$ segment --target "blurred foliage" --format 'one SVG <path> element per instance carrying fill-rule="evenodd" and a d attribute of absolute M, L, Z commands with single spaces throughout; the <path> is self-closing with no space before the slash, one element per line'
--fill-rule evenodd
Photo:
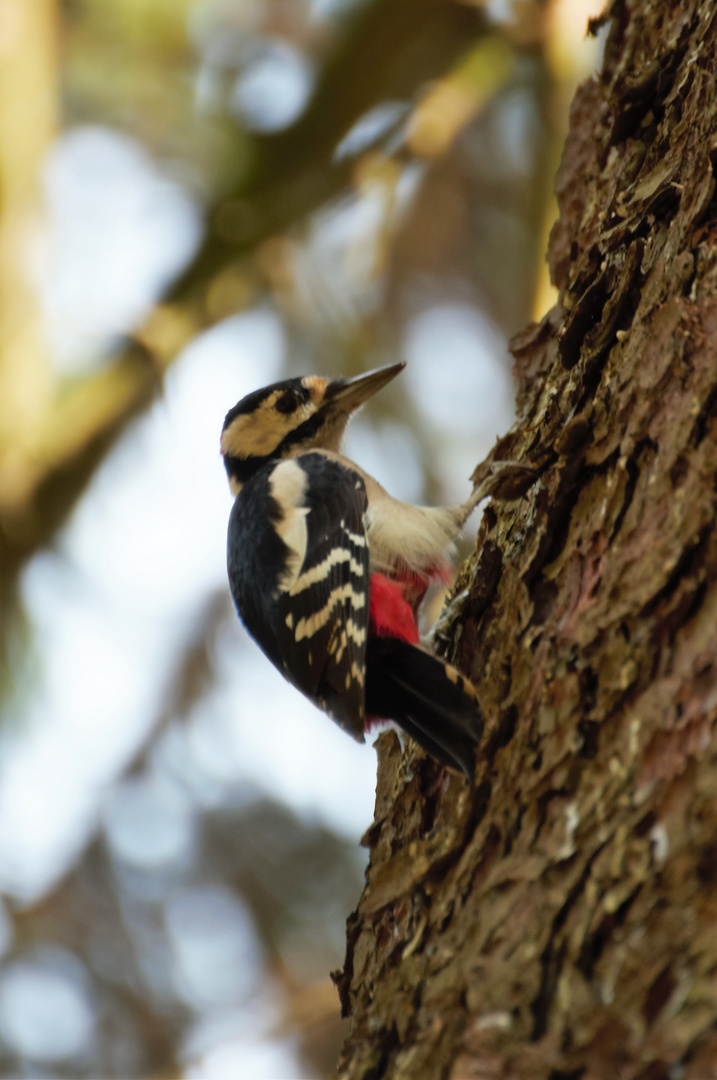
<path fill-rule="evenodd" d="M 8 160 L 21 170 L 14 186 L 28 205 L 17 208 L 6 201 L 1 223 L 12 267 L 27 261 L 27 236 L 18 227 L 41 228 L 38 175 L 53 130 L 44 114 L 52 95 L 64 91 L 66 124 L 92 120 L 115 125 L 141 139 L 205 199 L 208 228 L 199 252 L 166 299 L 109 367 L 78 380 L 59 382 L 37 342 L 32 362 L 8 345 L 2 351 L 3 424 L 0 428 L 0 527 L 3 585 L 38 545 L 48 541 L 73 504 L 111 437 L 154 395 L 166 365 L 199 329 L 256 301 L 263 292 L 297 290 L 301 272 L 287 260 L 286 243 L 307 244 L 312 212 L 329 212 L 337 196 L 359 199 L 368 183 L 386 188 L 386 238 L 395 234 L 401 215 L 391 214 L 391 195 L 410 161 L 422 164 L 421 196 L 403 219 L 402 232 L 415 238 L 428 228 L 422 251 L 401 253 L 416 264 L 388 274 L 388 290 L 411 272 L 443 274 L 447 264 L 465 271 L 487 297 L 489 311 L 513 331 L 529 313 L 536 272 L 537 245 L 550 180 L 541 170 L 553 133 L 548 111 L 550 75 L 542 61 L 542 40 L 529 4 L 521 3 L 519 21 L 489 29 L 480 6 L 432 0 L 385 0 L 353 5 L 341 19 L 311 20 L 311 4 L 298 4 L 290 17 L 282 3 L 175 4 L 77 0 L 61 15 L 49 5 L 36 7 L 42 33 L 37 35 L 20 0 L 7 0 L 21 24 L 12 60 L 42 85 L 28 90 L 26 100 L 37 102 L 29 126 L 27 112 L 8 109 L 11 128 L 2 140 Z M 247 41 L 279 33 L 293 36 L 318 69 L 313 95 L 297 122 L 274 135 L 247 131 L 230 112 L 222 86 L 237 76 Z M 404 102 L 408 112 L 394 146 L 380 144 L 336 160 L 336 146 L 366 112 L 386 101 Z M 42 325 L 32 284 L 15 275 L 26 296 L 5 301 L 14 326 L 37 339 Z M 522 142 L 512 163 L 500 145 L 505 110 L 524 108 Z M 27 160 L 15 163 L 16 125 L 38 132 Z M 504 312 L 497 297 L 516 290 L 490 286 L 502 267 L 504 279 L 520 283 L 517 302 Z M 199 106 L 197 80 L 201 74 L 214 85 L 208 101 Z M 54 60 L 60 48 L 67 54 L 59 88 Z M 466 202 L 474 214 L 484 208 L 481 221 L 465 222 Z M 236 43 L 237 60 L 227 59 L 227 41 Z M 487 155 L 480 127 L 495 143 Z M 516 243 L 505 245 L 505 224 Z"/>
<path fill-rule="evenodd" d="M 284 1020 L 275 1019 L 276 1036 L 299 1037 L 310 1075 L 330 1075 L 342 1036 L 333 988 L 323 978 L 342 947 L 346 911 L 355 903 L 360 861 L 355 853 L 324 829 L 303 825 L 284 807 L 263 800 L 241 807 L 226 806 L 200 815 L 195 843 L 198 857 L 187 868 L 139 867 L 124 862 L 99 838 L 85 853 L 80 864 L 49 897 L 32 909 L 14 913 L 14 941 L 4 958 L 5 970 L 41 962 L 50 970 L 67 971 L 66 957 L 79 958 L 82 967 L 68 970 L 73 979 L 80 970 L 84 993 L 92 1005 L 100 1036 L 65 1063 L 53 1064 L 53 1076 L 123 1077 L 179 1075 L 190 1031 L 207 1011 L 226 1011 L 261 992 L 255 978 L 239 983 L 236 998 L 185 981 L 177 967 L 182 960 L 172 939 L 171 911 L 176 900 L 207 904 L 211 917 L 225 913 L 212 899 L 240 895 L 258 933 L 265 981 L 285 1002 Z M 27 1075 L 28 1062 L 0 1041 L 0 1072 L 9 1078 Z M 231 938 L 223 950 L 230 962 L 241 963 L 241 953 L 233 957 Z M 212 926 L 199 925 L 212 950 Z M 221 967 L 222 955 L 212 955 L 213 963 Z"/>
<path fill-rule="evenodd" d="M 552 216 L 552 182 L 573 83 L 581 76 L 561 38 L 567 4 L 520 0 L 511 5 L 445 0 L 371 0 L 329 4 L 262 0 L 2 0 L 0 18 L 0 705 L 6 722 L 18 719 L 17 675 L 32 644 L 18 601 L 18 575 L 37 551 L 51 544 L 117 436 L 161 391 L 163 376 L 181 349 L 207 326 L 263 301 L 276 306 L 291 337 L 291 367 L 348 372 L 380 360 L 393 349 L 409 317 L 433 298 L 457 298 L 477 305 L 506 337 L 551 302 L 541 257 Z M 168 918 L 173 899 L 209 882 L 246 910 L 260 941 L 258 971 L 283 1010 L 276 1035 L 298 1039 L 308 1076 L 330 1075 L 341 1032 L 326 972 L 341 962 L 344 920 L 359 895 L 362 862 L 348 843 L 300 820 L 286 808 L 243 792 L 237 804 L 203 805 L 176 776 L 173 783 L 191 804 L 192 848 L 176 865 L 131 866 L 112 846 L 105 826 L 52 893 L 28 908 L 8 900 L 4 973 L 35 962 L 81 986 L 97 1020 L 93 1040 L 52 1065 L 52 1076 L 177 1076 L 192 1057 L 191 1034 L 217 1003 L 197 1000 L 182 982 Z M 118 346 L 115 338 L 87 371 L 71 374 L 54 365 L 37 278 L 46 220 L 42 182 L 43 163 L 60 131 L 88 123 L 107 125 L 138 140 L 203 208 L 204 232 L 198 250 L 179 277 Z M 151 738 L 120 782 L 116 796 L 131 798 L 157 775 L 157 748 L 181 737 L 182 722 L 213 680 L 213 642 L 230 615 L 225 597 L 212 597 L 177 663 Z M 310 90 L 294 121 L 273 130 L 241 98 L 242 79 L 277 46 L 289 49 Z M 343 214 L 366 205 L 374 208 L 373 226 L 328 258 L 325 232 Z M 25 1052 L 7 1045 L 0 1052 L 2 1076 L 43 1075 L 48 1058 L 33 1058 L 31 1040 Z M 233 1003 L 261 993 L 254 984 L 238 989 Z"/>

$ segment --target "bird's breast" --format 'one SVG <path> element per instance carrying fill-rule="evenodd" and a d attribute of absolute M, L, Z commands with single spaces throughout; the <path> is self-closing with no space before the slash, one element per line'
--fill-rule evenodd
<path fill-rule="evenodd" d="M 370 494 L 366 516 L 366 527 L 369 546 L 371 572 L 405 580 L 416 577 L 427 582 L 443 571 L 454 540 L 460 530 L 453 508 L 420 507 L 398 501 L 383 493 L 383 497 L 371 499 Z"/>

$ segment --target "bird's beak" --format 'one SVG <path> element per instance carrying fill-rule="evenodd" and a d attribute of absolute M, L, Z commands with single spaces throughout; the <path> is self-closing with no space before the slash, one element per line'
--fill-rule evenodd
<path fill-rule="evenodd" d="M 362 405 L 380 390 L 406 367 L 405 361 L 385 366 L 355 377 L 346 379 L 342 378 L 331 380 L 326 387 L 322 407 L 332 411 L 346 414 L 350 413 Z"/>

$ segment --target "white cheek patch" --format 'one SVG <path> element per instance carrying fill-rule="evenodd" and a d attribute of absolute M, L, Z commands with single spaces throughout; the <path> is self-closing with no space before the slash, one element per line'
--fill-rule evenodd
<path fill-rule="evenodd" d="M 299 576 L 306 554 L 308 542 L 308 533 L 306 519 L 309 509 L 303 505 L 308 479 L 305 473 L 294 460 L 288 459 L 277 465 L 270 475 L 269 480 L 272 496 L 282 509 L 282 518 L 276 526 L 277 532 L 289 549 L 289 553 L 284 571 L 279 582 L 279 591 L 289 591 Z"/>
<path fill-rule="evenodd" d="M 252 413 L 239 415 L 222 434 L 221 447 L 223 454 L 243 458 L 265 456 L 273 451 L 286 433 L 286 425 L 282 417 L 271 408 L 261 407 Z"/>
<path fill-rule="evenodd" d="M 245 459 L 253 457 L 263 457 L 274 452 L 286 436 L 312 416 L 316 408 L 315 404 L 310 400 L 302 405 L 289 415 L 276 410 L 276 400 L 282 395 L 277 391 L 266 399 L 257 409 L 249 413 L 237 416 L 229 426 L 222 432 L 220 444 L 222 454 Z"/>

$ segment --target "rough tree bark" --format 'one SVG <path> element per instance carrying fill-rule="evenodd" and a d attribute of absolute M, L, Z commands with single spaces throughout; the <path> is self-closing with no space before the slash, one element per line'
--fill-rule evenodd
<path fill-rule="evenodd" d="M 352 1028 L 340 1068 L 341 1078 L 465 1078 L 701 1080 L 717 1076 L 717 501 L 717 204 L 714 173 L 717 160 L 717 15 L 714 0 L 614 0 L 602 74 L 579 89 L 557 183 L 561 216 L 551 238 L 549 258 L 559 293 L 558 307 L 514 342 L 521 417 L 491 457 L 529 462 L 537 471 L 529 489 L 494 498 L 483 518 L 476 552 L 457 585 L 469 591 L 447 647 L 477 682 L 489 731 L 473 789 L 412 749 L 404 760 L 392 735 L 382 737 L 375 821 L 366 837 L 372 853 L 365 891 L 349 926 L 346 966 L 336 979 Z"/>

